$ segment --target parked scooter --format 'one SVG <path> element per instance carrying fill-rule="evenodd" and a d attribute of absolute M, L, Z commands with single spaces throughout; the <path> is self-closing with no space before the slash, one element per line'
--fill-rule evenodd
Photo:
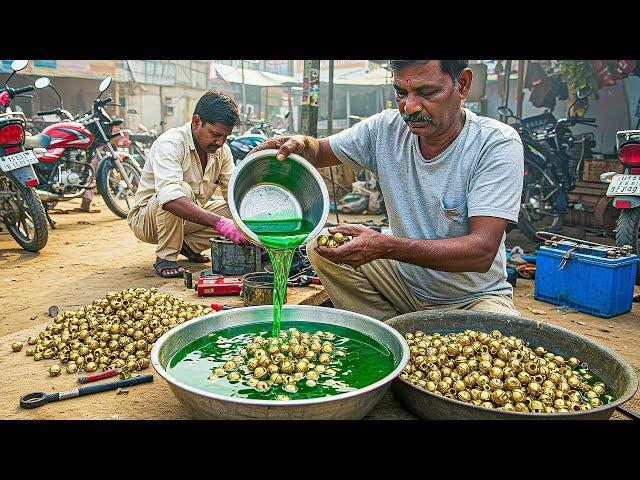
<path fill-rule="evenodd" d="M 624 166 L 624 173 L 610 172 L 605 173 L 600 176 L 601 182 L 610 184 L 605 195 L 613 198 L 613 206 L 621 210 L 616 225 L 616 245 L 622 247 L 629 244 L 633 253 L 638 254 L 638 248 L 640 228 L 640 99 L 636 113 L 638 117 L 635 130 L 625 130 L 616 132 L 616 146 L 620 163 Z M 640 284 L 640 272 L 636 273 L 636 284 Z"/>
<path fill-rule="evenodd" d="M 239 136 L 229 135 L 226 141 L 230 148 L 232 153 L 235 166 L 244 159 L 253 148 L 267 140 L 266 135 L 254 134 L 244 134 Z"/>
<path fill-rule="evenodd" d="M 26 121 L 25 114 L 11 111 L 10 101 L 24 93 L 34 90 L 32 85 L 14 89 L 7 85 L 16 72 L 25 68 L 29 62 L 25 60 L 15 60 L 11 65 L 13 72 L 0 90 L 0 219 L 11 235 L 22 248 L 31 251 L 39 251 L 46 245 L 48 238 L 47 222 L 44 207 L 33 188 L 39 183 L 33 167 L 38 161 L 33 152 L 26 150 L 24 145 Z"/>
<path fill-rule="evenodd" d="M 100 85 L 98 97 L 93 101 L 90 111 L 74 116 L 62 108 L 62 98 L 60 97 L 61 106 L 55 109 L 37 112 L 39 116 L 56 114 L 62 117 L 63 121 L 47 126 L 41 134 L 28 138 L 27 145 L 38 150 L 39 162 L 36 169 L 41 185 L 38 189 L 38 193 L 43 201 L 50 207 L 61 201 L 82 197 L 87 190 L 93 189 L 96 184 L 108 208 L 119 217 L 126 218 L 129 210 L 133 205 L 133 198 L 141 178 L 141 169 L 128 153 L 117 151 L 110 142 L 121 133 L 113 132 L 113 128 L 122 123 L 122 119 L 112 119 L 103 107 L 111 102 L 113 98 L 99 99 L 111 84 L 112 78 L 108 75 Z M 38 79 L 42 89 L 51 86 L 48 80 Z M 95 154 L 98 158 L 97 169 L 91 164 Z M 54 222 L 49 218 L 50 223 L 54 228 Z M 101 147 L 105 147 L 106 152 L 102 151 Z"/>
<path fill-rule="evenodd" d="M 227 137 L 227 143 L 231 149 L 232 154 L 236 165 L 247 156 L 247 155 L 253 148 L 267 140 L 270 137 L 286 135 L 288 130 L 286 127 L 280 128 L 273 128 L 267 123 L 260 121 L 251 127 L 241 135 L 237 136 L 231 135 Z M 282 118 L 285 120 L 289 117 L 290 113 L 288 110 Z"/>
<path fill-rule="evenodd" d="M 595 127 L 595 118 L 586 118 L 572 115 L 572 110 L 577 101 L 587 98 L 592 92 L 591 87 L 578 90 L 576 101 L 569 107 L 566 118 L 557 119 L 549 110 L 543 114 L 523 119 L 516 117 L 508 107 L 498 107 L 498 113 L 506 119 L 513 118 L 517 121 L 512 125 L 520 135 L 524 150 L 524 177 L 518 228 L 530 239 L 535 242 L 541 241 L 536 235 L 537 231 L 561 232 L 564 221 L 563 216 L 569 208 L 580 208 L 582 204 L 569 202 L 568 193 L 575 188 L 575 181 L 579 174 L 585 154 L 596 145 L 592 134 L 584 134 L 579 137 L 573 136 L 570 128 L 579 123 Z M 577 164 L 576 172 L 569 172 L 570 150 L 577 145 L 582 145 L 582 152 Z"/>

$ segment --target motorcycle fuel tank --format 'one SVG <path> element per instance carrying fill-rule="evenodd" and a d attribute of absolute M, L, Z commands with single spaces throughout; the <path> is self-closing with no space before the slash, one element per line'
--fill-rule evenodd
<path fill-rule="evenodd" d="M 40 157 L 40 161 L 49 162 L 57 160 L 64 152 L 66 148 L 88 149 L 92 143 L 94 138 L 92 133 L 83 125 L 77 122 L 67 121 L 51 124 L 41 132 L 51 137 L 51 141 L 47 149 L 46 155 Z"/>

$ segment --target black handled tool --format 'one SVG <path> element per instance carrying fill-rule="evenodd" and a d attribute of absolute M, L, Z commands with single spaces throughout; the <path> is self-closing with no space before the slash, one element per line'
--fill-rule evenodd
<path fill-rule="evenodd" d="M 20 407 L 30 409 L 44 405 L 51 402 L 98 393 L 119 388 L 127 387 L 143 383 L 147 383 L 153 381 L 153 375 L 145 375 L 103 384 L 94 385 L 75 389 L 64 392 L 60 392 L 52 394 L 47 394 L 44 392 L 36 392 L 27 394 L 20 397 Z"/>

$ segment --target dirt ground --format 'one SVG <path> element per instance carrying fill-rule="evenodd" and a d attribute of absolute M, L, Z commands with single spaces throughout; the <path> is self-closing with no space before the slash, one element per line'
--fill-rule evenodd
<path fill-rule="evenodd" d="M 157 287 L 165 290 L 169 281 L 154 275 L 153 267 L 155 246 L 142 243 L 135 238 L 124 220 L 115 217 L 98 197 L 94 206 L 102 211 L 95 214 L 71 212 L 80 202 L 68 202 L 52 215 L 58 228 L 49 232 L 49 243 L 38 254 L 22 251 L 6 231 L 0 232 L 0 360 L 6 375 L 7 369 L 20 374 L 10 382 L 3 381 L 0 390 L 0 418 L 47 418 L 47 407 L 30 411 L 28 416 L 16 406 L 18 394 L 47 387 L 53 390 L 74 388 L 67 377 L 47 378 L 42 365 L 24 357 L 24 353 L 6 355 L 17 332 L 26 329 L 35 334 L 50 322 L 47 309 L 54 304 L 61 310 L 77 308 L 105 295 L 107 291 L 133 287 Z M 533 281 L 518 279 L 514 301 L 523 316 L 561 326 L 582 334 L 615 350 L 629 362 L 637 373 L 640 366 L 640 348 L 637 342 L 640 331 L 640 309 L 635 302 L 631 312 L 611 319 L 603 319 L 576 312 L 568 312 L 533 299 Z M 120 396 L 104 394 L 106 401 L 86 403 L 81 410 L 72 402 L 64 402 L 64 418 L 149 418 L 134 412 L 145 412 L 142 387 L 133 387 L 123 402 Z M 155 375 L 154 387 L 166 392 L 165 411 L 154 414 L 153 418 L 188 418 L 160 377 Z M 381 405 L 369 418 L 384 418 L 387 407 L 395 418 L 416 418 L 407 412 L 402 413 L 389 392 Z M 508 247 L 520 245 L 529 253 L 534 246 L 515 230 L 508 237 Z M 624 406 L 640 415 L 640 393 Z M 380 220 L 381 216 L 355 217 L 342 216 L 341 220 Z M 183 260 L 183 264 L 195 273 L 205 267 Z M 592 241 L 612 243 L 611 239 L 588 237 Z M 578 230 L 569 230 L 567 234 L 584 237 Z M 335 214 L 330 214 L 329 221 L 335 222 Z M 182 279 L 172 279 L 171 283 L 180 283 Z M 193 294 L 185 290 L 185 299 Z M 613 418 L 625 418 L 616 413 Z"/>

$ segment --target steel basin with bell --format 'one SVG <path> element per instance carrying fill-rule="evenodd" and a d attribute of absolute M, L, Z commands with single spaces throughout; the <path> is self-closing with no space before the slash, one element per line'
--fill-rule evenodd
<path fill-rule="evenodd" d="M 575 357 L 588 365 L 590 370 L 604 382 L 607 388 L 613 391 L 614 400 L 610 404 L 584 411 L 557 413 L 516 412 L 485 408 L 423 390 L 400 378 L 393 381 L 392 390 L 397 398 L 415 414 L 425 419 L 520 420 L 551 420 L 588 419 L 605 420 L 610 418 L 616 407 L 629 400 L 638 389 L 638 379 L 631 366 L 620 356 L 610 349 L 572 331 L 556 326 L 516 316 L 464 311 L 419 311 L 395 317 L 384 322 L 403 334 L 419 330 L 427 334 L 438 332 L 444 334 L 463 331 L 467 329 L 485 332 L 497 330 L 506 336 L 515 336 L 534 346 L 542 346 L 549 351 L 566 358 Z"/>
<path fill-rule="evenodd" d="M 259 400 L 231 397 L 208 392 L 192 387 L 177 380 L 168 373 L 165 368 L 172 356 L 185 345 L 205 335 L 231 327 L 256 323 L 271 322 L 273 317 L 273 307 L 269 305 L 235 309 L 220 312 L 188 321 L 162 335 L 154 345 L 151 352 L 151 363 L 159 375 L 167 381 L 174 394 L 195 419 L 275 419 L 294 420 L 311 419 L 322 420 L 359 419 L 369 413 L 386 392 L 394 378 L 398 376 L 409 360 L 408 344 L 398 332 L 381 322 L 364 315 L 332 308 L 297 305 L 284 305 L 282 311 L 281 321 L 306 321 L 350 328 L 371 337 L 386 347 L 394 356 L 394 370 L 377 382 L 357 390 L 336 395 L 313 399 L 283 401 L 271 400 Z"/>
<path fill-rule="evenodd" d="M 234 170 L 229 181 L 228 192 L 228 201 L 231 214 L 239 230 L 255 245 L 262 246 L 256 234 L 249 229 L 243 220 L 251 219 L 268 220 L 287 220 L 296 218 L 309 221 L 314 227 L 302 244 L 316 237 L 324 227 L 329 213 L 329 198 L 326 185 L 317 170 L 301 156 L 292 153 L 283 162 L 276 159 L 277 150 L 269 149 L 255 152 L 243 159 Z"/>

